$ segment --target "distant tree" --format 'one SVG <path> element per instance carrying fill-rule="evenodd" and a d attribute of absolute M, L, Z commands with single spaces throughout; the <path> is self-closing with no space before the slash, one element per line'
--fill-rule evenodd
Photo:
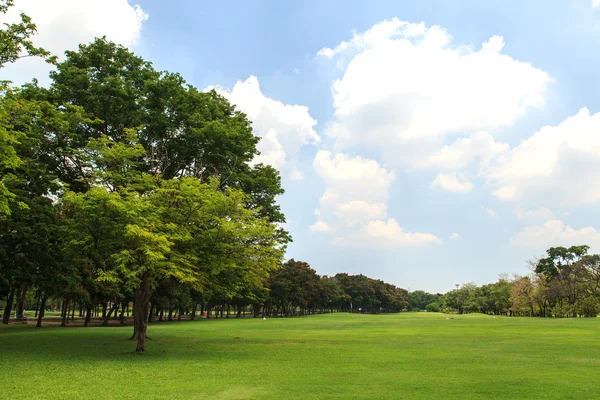
<path fill-rule="evenodd" d="M 410 308 L 414 310 L 425 310 L 428 304 L 430 304 L 436 300 L 436 296 L 432 294 L 426 292 L 422 290 L 414 290 L 416 291 L 409 292 Z"/>

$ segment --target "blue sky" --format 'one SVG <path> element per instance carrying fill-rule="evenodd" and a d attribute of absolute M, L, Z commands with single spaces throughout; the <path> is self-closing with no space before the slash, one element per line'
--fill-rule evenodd
<path fill-rule="evenodd" d="M 327 1 L 279 2 L 275 1 L 175 2 L 111 0 L 80 3 L 62 0 L 51 13 L 41 0 L 20 0 L 16 5 L 31 15 L 40 27 L 39 42 L 57 53 L 102 34 L 129 47 L 162 69 L 179 72 L 197 88 L 215 87 L 249 115 L 261 140 L 262 159 L 281 169 L 286 193 L 281 200 L 294 241 L 289 247 L 288 256 L 307 261 L 321 274 L 362 273 L 407 288 L 444 292 L 463 282 L 488 283 L 503 273 L 527 274 L 527 260 L 541 255 L 551 245 L 588 244 L 600 252 L 600 187 L 594 179 L 600 171 L 600 67 L 600 7 L 591 0 L 510 2 L 502 1 Z M 45 74 L 45 66 L 29 62 L 6 72 L 17 82 L 27 74 Z"/>

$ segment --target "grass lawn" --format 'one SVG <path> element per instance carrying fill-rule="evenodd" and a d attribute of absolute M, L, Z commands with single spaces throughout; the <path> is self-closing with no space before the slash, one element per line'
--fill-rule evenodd
<path fill-rule="evenodd" d="M 444 314 L 403 313 L 391 315 L 360 315 L 338 314 L 282 319 L 224 319 L 154 324 L 149 327 L 148 353 L 142 356 L 134 354 L 135 343 L 125 340 L 131 333 L 131 327 L 83 328 L 34 327 L 19 325 L 1 326 L 0 331 L 0 398 L 7 399 L 204 399 L 505 399 L 600 399 L 600 319 L 560 319 L 496 318 L 478 315 L 455 316 L 449 320 Z"/>

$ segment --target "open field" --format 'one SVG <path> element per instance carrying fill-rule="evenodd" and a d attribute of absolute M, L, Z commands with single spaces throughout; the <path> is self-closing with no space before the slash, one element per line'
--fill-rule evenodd
<path fill-rule="evenodd" d="M 149 329 L 148 353 L 141 356 L 134 353 L 134 343 L 125 340 L 131 332 L 131 327 L 87 328 L 35 328 L 31 326 L 12 325 L 0 327 L 0 398 L 13 399 L 35 398 L 52 399 L 148 399 L 161 398 L 184 399 L 400 399 L 461 399 L 506 398 L 585 399 L 600 398 L 600 319 L 548 319 L 493 317 L 478 315 L 454 316 L 453 320 L 442 314 L 403 313 L 387 315 L 360 315 L 338 314 L 283 319 L 204 320 L 175 323 L 152 324 Z"/>

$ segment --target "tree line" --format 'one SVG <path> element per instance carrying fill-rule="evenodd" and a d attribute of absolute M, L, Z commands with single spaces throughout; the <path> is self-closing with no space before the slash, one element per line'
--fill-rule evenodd
<path fill-rule="evenodd" d="M 553 247 L 547 250 L 545 257 L 530 262 L 531 272 L 528 276 L 516 276 L 511 279 L 504 277 L 494 283 L 478 286 L 473 283 L 464 284 L 460 287 L 445 294 L 431 294 L 420 290 L 409 293 L 411 308 L 415 310 L 437 311 L 463 313 L 482 313 L 496 315 L 544 317 L 596 317 L 600 311 L 600 254 L 589 254 L 589 245 L 567 247 Z"/>

